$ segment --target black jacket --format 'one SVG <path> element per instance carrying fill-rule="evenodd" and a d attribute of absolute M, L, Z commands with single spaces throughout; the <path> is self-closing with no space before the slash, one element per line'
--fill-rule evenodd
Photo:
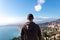
<path fill-rule="evenodd" d="M 27 22 L 23 27 L 21 31 L 21 40 L 41 40 L 42 36 L 41 35 L 41 31 L 39 26 L 33 22 Z"/>

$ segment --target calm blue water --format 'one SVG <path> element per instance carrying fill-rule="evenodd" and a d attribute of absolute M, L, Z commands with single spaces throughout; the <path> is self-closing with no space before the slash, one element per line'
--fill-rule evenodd
<path fill-rule="evenodd" d="M 17 26 L 0 26 L 0 40 L 10 40 L 14 37 L 18 37 L 20 34 L 17 28 Z"/>

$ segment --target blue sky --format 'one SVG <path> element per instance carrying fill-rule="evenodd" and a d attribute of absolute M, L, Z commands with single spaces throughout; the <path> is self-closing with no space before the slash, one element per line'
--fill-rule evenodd
<path fill-rule="evenodd" d="M 0 24 L 6 24 L 14 22 L 19 22 L 19 19 L 21 23 L 22 19 L 23 21 L 25 17 L 26 19 L 27 14 L 32 13 L 36 18 L 41 17 L 45 18 L 43 17 L 47 18 L 46 17 L 48 18 L 49 17 L 57 18 L 60 18 L 60 0 L 43 0 L 45 1 L 42 5 L 41 4 L 42 8 L 40 11 L 36 11 L 34 8 L 34 5 L 35 7 L 38 3 L 38 0 L 0 0 Z"/>

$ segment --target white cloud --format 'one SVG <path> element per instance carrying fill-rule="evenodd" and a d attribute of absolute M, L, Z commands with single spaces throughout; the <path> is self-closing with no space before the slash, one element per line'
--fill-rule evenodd
<path fill-rule="evenodd" d="M 47 19 L 52 17 L 47 17 L 41 16 L 38 18 L 42 18 Z"/>
<path fill-rule="evenodd" d="M 44 4 L 45 2 L 45 0 L 38 0 L 38 4 Z"/>
<path fill-rule="evenodd" d="M 38 2 L 38 4 L 34 6 L 35 11 L 41 11 L 42 7 L 42 6 L 45 2 L 45 0 L 37 0 Z"/>
<path fill-rule="evenodd" d="M 34 21 L 43 21 L 47 19 L 50 19 L 52 17 L 47 17 L 42 16 L 35 18 Z"/>
<path fill-rule="evenodd" d="M 39 4 L 35 6 L 35 10 L 38 11 L 40 11 L 42 9 L 41 4 L 40 6 Z"/>
<path fill-rule="evenodd" d="M 22 23 L 25 19 L 21 17 L 0 17 L 0 25 L 4 25 L 17 23 Z"/>
<path fill-rule="evenodd" d="M 38 23 L 42 23 L 49 22 L 55 20 L 55 18 L 51 17 L 49 17 L 41 16 L 36 18 L 35 17 L 34 22 Z"/>
<path fill-rule="evenodd" d="M 19 23 L 23 23 L 27 21 L 26 18 L 20 17 L 12 17 L 0 16 L 0 25 L 4 25 L 11 24 Z M 34 22 L 39 22 L 43 21 L 47 19 L 50 19 L 52 17 L 47 17 L 41 16 L 36 18 L 35 16 Z"/>

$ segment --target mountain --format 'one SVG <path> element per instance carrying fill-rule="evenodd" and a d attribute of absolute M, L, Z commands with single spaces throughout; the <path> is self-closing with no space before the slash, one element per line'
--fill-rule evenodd
<path fill-rule="evenodd" d="M 55 26 L 60 26 L 60 19 L 58 19 L 48 22 L 43 23 L 39 23 L 39 26 L 44 27 L 52 26 L 50 27 L 57 25 Z"/>
<path fill-rule="evenodd" d="M 37 24 L 42 23 L 50 22 L 56 20 L 55 18 L 39 18 L 35 19 L 35 21 Z"/>

